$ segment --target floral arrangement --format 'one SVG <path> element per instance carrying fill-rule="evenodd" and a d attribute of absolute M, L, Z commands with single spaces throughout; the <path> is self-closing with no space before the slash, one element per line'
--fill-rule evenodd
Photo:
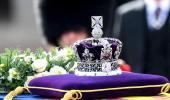
<path fill-rule="evenodd" d="M 74 72 L 75 61 L 75 56 L 73 50 L 70 48 L 65 48 L 61 49 L 55 48 L 51 49 L 51 51 L 47 52 L 40 48 L 33 52 L 29 49 L 27 49 L 24 51 L 22 51 L 18 49 L 5 49 L 5 52 L 1 54 L 0 55 L 0 87 L 9 90 L 11 90 L 19 86 L 27 85 L 30 80 L 34 78 L 43 76 L 50 75 L 66 74 Z"/>

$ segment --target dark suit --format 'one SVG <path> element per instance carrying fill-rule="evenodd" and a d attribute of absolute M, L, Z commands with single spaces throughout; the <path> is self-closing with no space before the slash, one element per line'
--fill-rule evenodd
<path fill-rule="evenodd" d="M 168 63 L 169 56 L 168 55 L 170 50 L 168 50 L 169 45 L 168 47 L 169 40 L 168 42 L 170 35 L 169 17 L 168 15 L 168 19 L 163 27 L 159 30 L 152 30 L 148 28 L 146 18 L 146 8 L 143 0 L 139 0 L 137 1 L 133 1 L 123 5 L 118 8 L 116 13 L 115 20 L 114 29 L 115 37 L 119 38 L 123 43 L 123 48 L 121 58 L 123 59 L 133 67 L 133 71 L 136 72 L 150 73 L 163 75 L 169 77 L 170 77 L 170 69 L 168 72 L 167 70 L 170 66 Z"/>

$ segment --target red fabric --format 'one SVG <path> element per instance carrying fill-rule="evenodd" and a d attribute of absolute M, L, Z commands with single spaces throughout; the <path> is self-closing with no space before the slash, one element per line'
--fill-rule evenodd
<path fill-rule="evenodd" d="M 132 70 L 130 65 L 126 64 L 122 64 L 121 66 L 120 64 L 120 69 L 123 71 L 131 72 Z"/>

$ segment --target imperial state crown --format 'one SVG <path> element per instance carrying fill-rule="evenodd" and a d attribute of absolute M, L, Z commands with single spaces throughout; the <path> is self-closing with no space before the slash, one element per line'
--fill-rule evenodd
<path fill-rule="evenodd" d="M 77 66 L 75 72 L 76 75 L 94 76 L 99 76 L 116 75 L 121 74 L 121 71 L 117 62 L 119 56 L 121 52 L 122 46 L 122 44 L 120 40 L 113 38 L 101 38 L 103 33 L 102 29 L 103 27 L 103 17 L 101 16 L 92 16 L 91 19 L 92 22 L 91 27 L 93 28 L 92 33 L 92 35 L 93 37 L 82 40 L 77 41 L 73 44 L 73 48 L 75 52 L 77 59 Z"/>

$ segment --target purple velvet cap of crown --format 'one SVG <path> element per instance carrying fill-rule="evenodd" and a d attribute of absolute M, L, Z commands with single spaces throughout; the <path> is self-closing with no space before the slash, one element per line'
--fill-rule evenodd
<path fill-rule="evenodd" d="M 115 58 L 115 53 L 117 50 L 119 45 L 120 49 L 122 46 L 121 42 L 117 39 L 111 38 L 101 38 L 100 40 L 96 40 L 93 38 L 88 38 L 90 39 L 86 39 L 82 41 L 78 41 L 74 44 L 75 52 L 79 54 L 78 55 L 81 61 L 83 60 L 83 54 L 86 48 L 87 49 L 88 49 L 90 53 L 92 53 L 94 56 L 92 60 L 93 61 L 102 59 L 100 57 L 102 50 L 101 50 L 104 46 L 104 44 L 100 43 L 102 44 L 93 45 L 93 42 L 97 42 L 96 43 L 100 41 L 101 43 L 103 39 L 104 40 L 107 40 L 110 45 L 110 46 L 112 49 L 112 60 L 117 58 Z"/>
<path fill-rule="evenodd" d="M 112 76 L 77 76 L 73 74 L 59 75 L 48 76 L 42 77 L 37 78 L 32 80 L 29 84 L 29 86 L 46 87 L 59 89 L 68 90 L 73 90 L 71 89 L 78 90 L 91 90 L 96 89 L 113 88 L 120 87 L 135 86 L 154 85 L 158 85 L 168 83 L 168 80 L 164 77 L 157 75 L 152 75 L 144 74 L 132 73 L 124 72 L 120 75 Z M 134 89 L 117 90 L 111 91 L 96 92 L 90 93 L 83 93 L 83 100 L 87 99 L 88 100 L 94 99 L 109 98 L 119 97 L 130 96 L 141 96 L 158 95 L 156 94 L 160 93 L 161 87 L 151 87 L 153 88 Z M 53 91 L 47 90 L 29 89 L 31 93 L 36 94 L 38 94 L 44 96 L 48 96 L 52 97 L 61 98 L 64 96 L 64 93 L 61 93 Z"/>

